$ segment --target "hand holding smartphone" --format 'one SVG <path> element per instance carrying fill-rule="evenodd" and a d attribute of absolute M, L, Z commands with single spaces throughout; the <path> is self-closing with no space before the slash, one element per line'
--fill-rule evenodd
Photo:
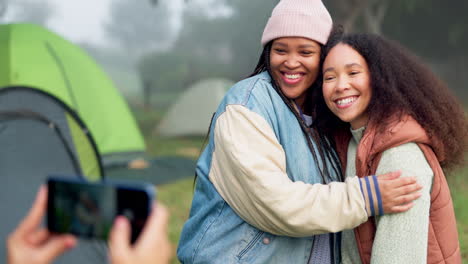
<path fill-rule="evenodd" d="M 57 233 L 70 233 L 85 238 L 93 238 L 107 240 L 115 218 L 119 215 L 127 217 L 131 225 L 131 243 L 135 242 L 146 222 L 147 218 L 150 214 L 153 203 L 155 199 L 155 190 L 154 186 L 147 184 L 112 183 L 108 182 L 100 183 L 90 183 L 77 179 L 50 177 L 47 182 L 48 187 L 47 216 L 47 226 L 49 231 Z"/>

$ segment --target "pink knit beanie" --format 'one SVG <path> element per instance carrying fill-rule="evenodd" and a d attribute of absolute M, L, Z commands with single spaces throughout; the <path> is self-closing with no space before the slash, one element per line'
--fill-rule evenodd
<path fill-rule="evenodd" d="M 273 39 L 284 37 L 303 37 L 311 39 L 323 44 L 327 42 L 332 26 L 332 20 L 330 15 L 321 0 L 281 0 L 273 10 L 271 15 L 264 30 L 261 42 L 263 46 Z"/>

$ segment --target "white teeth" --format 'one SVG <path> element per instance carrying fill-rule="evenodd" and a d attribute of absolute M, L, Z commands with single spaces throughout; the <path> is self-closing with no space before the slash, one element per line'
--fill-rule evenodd
<path fill-rule="evenodd" d="M 335 102 L 339 105 L 343 105 L 351 103 L 355 101 L 356 101 L 357 97 L 349 97 L 347 98 L 338 100 Z"/>
<path fill-rule="evenodd" d="M 297 79 L 301 77 L 301 74 L 284 74 L 286 78 L 291 79 Z"/>

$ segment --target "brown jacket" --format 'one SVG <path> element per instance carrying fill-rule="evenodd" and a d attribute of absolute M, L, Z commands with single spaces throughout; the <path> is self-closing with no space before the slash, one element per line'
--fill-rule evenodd
<path fill-rule="evenodd" d="M 449 188 L 445 177 L 438 161 L 444 160 L 444 151 L 442 146 L 429 139 L 424 129 L 412 118 L 407 116 L 401 121 L 396 120 L 388 123 L 388 129 L 385 129 L 380 132 L 376 130 L 377 125 L 369 124 L 358 146 L 356 160 L 356 172 L 359 177 L 375 174 L 382 154 L 386 150 L 406 143 L 413 142 L 418 144 L 434 173 L 431 195 L 431 199 L 428 240 L 428 248 L 427 263 L 461 263 L 461 257 L 455 216 Z M 375 221 L 373 217 L 366 222 L 355 229 L 355 235 L 362 263 L 366 264 L 370 263 L 372 247 L 376 231 Z M 337 148 L 339 156 L 344 168 L 346 168 L 347 152 L 349 141 L 351 137 L 350 133 L 342 133 L 336 137 Z M 378 126 L 383 125 L 380 122 Z"/>

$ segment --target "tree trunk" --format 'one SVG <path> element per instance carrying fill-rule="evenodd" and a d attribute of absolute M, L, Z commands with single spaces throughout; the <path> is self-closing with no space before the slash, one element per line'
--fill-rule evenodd
<path fill-rule="evenodd" d="M 341 0 L 331 0 L 330 4 L 336 12 L 336 14 L 334 17 L 334 23 L 338 25 L 338 24 L 342 25 L 347 32 L 352 32 L 356 30 L 355 25 L 357 20 L 362 14 L 367 5 L 368 0 L 349 0 L 345 1 Z"/>
<path fill-rule="evenodd" d="M 151 81 L 145 80 L 143 82 L 143 96 L 144 108 L 145 110 L 149 110 L 151 107 Z"/>
<path fill-rule="evenodd" d="M 0 0 L 0 19 L 3 19 L 8 9 L 8 0 Z"/>
<path fill-rule="evenodd" d="M 383 0 L 372 0 L 366 7 L 364 13 L 364 20 L 366 28 L 367 31 L 371 33 L 377 34 L 381 34 L 382 32 L 382 28 L 381 30 L 382 25 L 386 12 L 388 8 L 388 2 Z"/>

